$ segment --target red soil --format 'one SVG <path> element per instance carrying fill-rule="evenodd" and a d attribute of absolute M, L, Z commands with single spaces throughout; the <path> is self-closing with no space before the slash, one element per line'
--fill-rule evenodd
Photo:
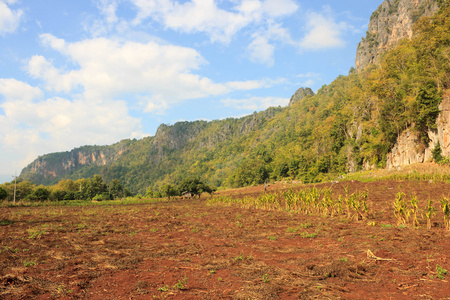
<path fill-rule="evenodd" d="M 392 203 L 397 192 L 402 191 L 409 195 L 416 194 L 422 208 L 430 197 L 439 210 L 439 197 L 450 194 L 450 184 L 422 182 L 380 182 L 374 183 L 344 182 L 332 186 L 334 195 L 343 194 L 345 186 L 351 192 L 368 190 L 369 219 L 364 221 L 348 221 L 345 216 L 331 217 L 298 214 L 293 212 L 246 209 L 234 206 L 206 205 L 208 197 L 192 200 L 176 200 L 151 204 L 77 207 L 0 208 L 0 299 L 271 299 L 450 299 L 450 231 L 443 228 L 443 219 L 441 210 L 433 218 L 433 228 L 427 231 L 423 218 L 419 228 L 399 227 L 393 213 Z M 257 196 L 265 189 L 260 186 L 217 193 L 234 197 Z M 300 187 L 281 183 L 269 186 L 268 192 Z M 449 270 L 446 276 L 439 267 Z"/>

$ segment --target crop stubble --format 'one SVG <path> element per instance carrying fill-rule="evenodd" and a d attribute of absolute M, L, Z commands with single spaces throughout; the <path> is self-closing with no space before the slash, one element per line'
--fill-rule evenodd
<path fill-rule="evenodd" d="M 438 278 L 437 265 L 450 270 L 450 232 L 442 227 L 440 215 L 435 216 L 431 231 L 426 229 L 426 222 L 420 218 L 421 228 L 397 227 L 391 204 L 397 192 L 401 191 L 408 195 L 416 194 L 422 205 L 430 198 L 437 199 L 443 195 L 448 196 L 450 185 L 441 183 L 391 181 L 374 183 L 346 182 L 333 185 L 333 194 L 342 194 L 347 187 L 351 192 L 367 190 L 369 207 L 372 214 L 369 220 L 361 221 L 347 220 L 344 216 L 328 217 L 283 211 L 239 208 L 235 206 L 207 205 L 205 199 L 186 200 L 121 206 L 10 208 L 1 208 L 0 244 L 0 299 L 152 299 L 357 299 L 447 299 L 450 294 L 449 274 L 443 279 Z M 220 192 L 234 197 L 257 196 L 263 191 L 263 187 L 254 187 L 234 191 Z M 271 185 L 271 191 L 290 187 Z M 375 222 L 375 226 L 367 225 L 366 221 Z"/>

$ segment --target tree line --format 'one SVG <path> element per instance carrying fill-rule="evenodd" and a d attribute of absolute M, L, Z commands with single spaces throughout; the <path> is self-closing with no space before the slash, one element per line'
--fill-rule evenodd
<path fill-rule="evenodd" d="M 36 185 L 31 182 L 20 179 L 0 185 L 0 201 L 6 201 L 10 202 L 14 201 L 14 196 L 17 202 L 21 200 L 30 201 L 44 201 L 48 200 L 55 201 L 86 200 L 97 200 L 97 201 L 118 199 L 135 196 L 139 198 L 158 198 L 180 196 L 184 193 L 189 193 L 190 196 L 199 196 L 203 193 L 207 193 L 211 194 L 217 189 L 206 184 L 197 177 L 189 177 L 184 179 L 177 185 L 166 183 L 157 188 L 149 187 L 145 195 L 135 195 L 122 185 L 120 179 L 113 179 L 107 184 L 100 175 L 96 174 L 91 178 L 77 179 L 79 180 L 66 179 L 59 181 L 57 185 L 50 186 Z"/>
<path fill-rule="evenodd" d="M 24 200 L 27 201 L 41 201 L 50 200 L 54 201 L 77 200 L 111 200 L 130 196 L 134 195 L 126 188 L 124 188 L 119 179 L 114 179 L 108 183 L 104 182 L 103 178 L 99 175 L 94 175 L 93 178 L 87 178 L 75 180 L 69 179 L 65 179 L 58 182 L 58 184 L 52 186 L 36 185 L 29 181 L 18 178 L 16 182 L 14 181 L 0 185 L 0 200 L 13 201 L 15 196 L 16 201 Z"/>
<path fill-rule="evenodd" d="M 160 188 L 148 188 L 145 197 L 148 198 L 155 198 L 168 197 L 170 200 L 170 197 L 177 196 L 189 195 L 188 197 L 200 196 L 203 193 L 207 193 L 211 195 L 216 191 L 216 187 L 212 187 L 205 183 L 197 177 L 187 177 L 181 181 L 179 185 L 174 185 L 167 183 L 163 184 Z"/>

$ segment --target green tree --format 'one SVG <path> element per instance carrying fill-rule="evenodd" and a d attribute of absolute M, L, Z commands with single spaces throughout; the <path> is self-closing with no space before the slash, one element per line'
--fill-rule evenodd
<path fill-rule="evenodd" d="M 171 196 L 175 196 L 178 195 L 178 192 L 176 188 L 169 184 L 165 184 L 161 187 L 161 191 L 163 195 L 163 196 L 168 197 L 169 201 Z"/>
<path fill-rule="evenodd" d="M 92 179 L 90 178 L 78 180 L 75 183 L 79 184 L 79 190 L 80 194 L 79 194 L 82 198 L 84 200 L 89 200 L 93 199 L 96 195 L 101 195 L 107 192 L 107 186 L 100 175 L 96 174 Z"/>
<path fill-rule="evenodd" d="M 71 179 L 64 179 L 60 181 L 59 181 L 57 185 L 54 186 L 55 189 L 63 191 L 71 191 L 75 192 L 78 191 L 79 188 L 75 182 Z"/>
<path fill-rule="evenodd" d="M 123 187 L 121 183 L 120 179 L 113 179 L 109 184 L 109 191 L 113 199 L 122 198 L 123 196 Z"/>
<path fill-rule="evenodd" d="M 154 193 L 152 188 L 149 187 L 146 191 L 145 198 L 152 198 L 154 197 Z"/>
<path fill-rule="evenodd" d="M 67 192 L 63 190 L 53 190 L 55 191 L 51 192 L 50 199 L 60 201 L 64 200 L 64 196 L 65 197 Z"/>
<path fill-rule="evenodd" d="M 16 198 L 16 200 L 22 200 L 26 199 L 29 195 L 31 195 L 35 189 L 36 185 L 28 181 L 22 181 L 17 183 Z M 8 198 L 11 198 L 11 202 L 13 199 L 13 193 L 8 193 Z M 14 189 L 14 184 L 11 184 L 12 192 Z"/>
<path fill-rule="evenodd" d="M 0 188 L 0 200 L 2 200 L 6 198 L 8 194 L 7 194 L 6 190 L 1 187 Z"/>
<path fill-rule="evenodd" d="M 213 192 L 211 187 L 210 187 L 202 181 L 197 177 L 190 177 L 183 179 L 178 188 L 178 189 L 181 193 L 185 192 L 189 192 L 193 195 L 196 195 L 200 197 L 201 193 L 206 192 L 211 193 Z"/>
<path fill-rule="evenodd" d="M 428 131 L 430 129 L 437 129 L 436 121 L 438 116 L 440 112 L 439 107 L 442 98 L 442 94 L 437 88 L 433 82 L 429 82 L 425 85 L 420 87 L 418 94 L 416 98 L 416 109 L 412 111 L 415 117 L 416 124 L 416 128 L 419 132 L 419 135 L 421 139 L 423 144 L 427 146 L 429 142 Z"/>
<path fill-rule="evenodd" d="M 129 188 L 124 188 L 123 192 L 123 196 L 126 197 L 132 197 L 133 195 L 133 193 L 132 192 L 127 189 Z"/>
<path fill-rule="evenodd" d="M 433 160 L 437 163 L 441 162 L 443 160 L 441 147 L 439 141 L 434 148 L 433 147 L 432 154 Z"/>
<path fill-rule="evenodd" d="M 104 182 L 103 179 L 100 175 L 96 174 L 92 179 L 90 188 L 91 190 L 91 194 L 94 196 L 103 194 L 103 193 L 107 192 L 107 186 Z"/>
<path fill-rule="evenodd" d="M 63 200 L 82 200 L 83 198 L 81 193 L 79 192 L 67 191 L 69 192 L 66 192 L 63 198 Z"/>
<path fill-rule="evenodd" d="M 45 187 L 41 186 L 35 189 L 32 194 L 28 195 L 31 200 L 35 200 L 39 201 L 48 200 L 51 193 L 49 189 Z"/>

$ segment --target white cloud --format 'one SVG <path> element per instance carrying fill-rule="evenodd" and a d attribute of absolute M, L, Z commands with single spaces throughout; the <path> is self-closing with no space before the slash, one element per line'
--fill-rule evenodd
<path fill-rule="evenodd" d="M 287 0 L 266 0 L 263 4 L 264 11 L 270 16 L 273 17 L 279 17 L 291 14 L 296 11 L 297 11 L 299 7 L 297 3 L 295 1 Z"/>
<path fill-rule="evenodd" d="M 17 2 L 14 0 L 0 0 L 0 36 L 8 33 L 12 33 L 16 31 L 20 23 L 21 19 L 23 15 L 23 11 L 19 9 L 13 10 L 7 5 L 12 5 Z"/>
<path fill-rule="evenodd" d="M 269 43 L 269 41 L 264 37 L 260 36 L 256 36 L 254 40 L 250 44 L 247 49 L 249 50 L 250 61 L 267 65 L 268 67 L 273 66 L 274 62 L 274 51 L 275 47 Z"/>
<path fill-rule="evenodd" d="M 117 18 L 116 11 L 119 3 L 114 0 L 99 0 L 98 4 L 97 5 L 102 15 L 104 16 L 107 23 L 110 24 L 116 23 L 118 20 L 118 16 Z"/>
<path fill-rule="evenodd" d="M 40 37 L 43 42 L 64 54 L 79 66 L 79 69 L 67 71 L 57 69 L 47 60 L 41 56 L 35 56 L 29 61 L 28 68 L 30 74 L 45 81 L 49 89 L 68 92 L 78 86 L 83 86 L 86 99 L 93 99 L 115 97 L 128 93 L 134 93 L 145 96 L 150 101 L 162 101 L 175 102 L 187 99 L 203 97 L 208 95 L 225 92 L 223 86 L 215 84 L 209 79 L 193 74 L 192 71 L 198 69 L 205 61 L 197 51 L 191 48 L 157 44 L 156 42 L 141 43 L 133 42 L 123 42 L 101 38 L 96 38 L 73 43 L 64 43 L 52 35 L 45 34 Z"/>
<path fill-rule="evenodd" d="M 6 79 L 4 78 L 0 78 L 0 95 L 3 95 L 4 99 L 10 101 L 15 101 L 19 100 L 25 102 L 30 102 L 43 96 L 42 92 L 39 88 L 33 87 L 25 83 L 12 78 Z"/>
<path fill-rule="evenodd" d="M 300 42 L 301 48 L 306 49 L 323 49 L 330 48 L 341 47 L 345 45 L 345 41 L 341 38 L 342 32 L 347 27 L 345 23 L 336 23 L 333 18 L 333 17 L 313 12 L 308 14 L 307 19 L 307 33 Z"/>
<path fill-rule="evenodd" d="M 237 81 L 227 82 L 225 85 L 232 90 L 249 90 L 263 88 L 267 88 L 272 87 L 272 86 L 284 81 L 286 79 L 280 78 L 282 79 L 270 80 L 272 79 L 255 80 L 241 81 Z"/>
<path fill-rule="evenodd" d="M 210 0 L 192 0 L 186 1 L 164 0 L 128 0 L 137 8 L 137 14 L 133 21 L 129 22 L 117 16 L 118 0 L 100 0 L 98 7 L 103 19 L 91 20 L 85 28 L 95 37 L 104 36 L 114 28 L 121 36 L 132 28 L 136 28 L 141 25 L 147 26 L 153 23 L 161 24 L 164 28 L 188 34 L 204 33 L 208 36 L 210 41 L 229 44 L 236 34 L 246 28 L 251 27 L 257 34 L 252 35 L 252 40 L 247 48 L 249 59 L 253 62 L 272 66 L 274 62 L 275 40 L 297 46 L 299 42 L 292 41 L 289 33 L 277 20 L 295 13 L 299 9 L 299 5 L 293 0 L 228 0 L 224 1 Z"/>
<path fill-rule="evenodd" d="M 53 90 L 59 92 L 64 92 L 68 93 L 76 86 L 78 82 L 74 78 L 76 74 L 73 72 L 69 72 L 65 74 L 63 70 L 59 70 L 54 67 L 45 57 L 38 55 L 32 57 L 28 63 L 28 72 L 32 77 L 43 79 L 46 84 L 46 90 Z"/>
<path fill-rule="evenodd" d="M 97 7 L 99 11 L 101 18 L 98 18 L 98 15 L 86 15 L 84 20 L 83 25 L 84 30 L 90 33 L 94 37 L 105 36 L 112 32 L 115 32 L 121 35 L 129 29 L 129 22 L 121 18 L 116 14 L 119 9 L 119 5 L 122 0 L 97 0 Z"/>
<path fill-rule="evenodd" d="M 321 80 L 321 78 L 320 74 L 311 72 L 306 72 L 308 73 L 299 74 L 295 77 L 303 79 L 299 82 L 296 82 L 296 86 L 308 87 L 312 87 L 317 82 L 315 81 Z"/>
<path fill-rule="evenodd" d="M 184 47 L 159 44 L 153 41 L 147 43 L 125 42 L 103 38 L 95 38 L 73 43 L 66 42 L 49 34 L 42 34 L 41 39 L 42 43 L 60 52 L 77 65 L 79 69 L 69 70 L 58 69 L 43 56 L 33 56 L 28 63 L 28 70 L 29 74 L 44 81 L 46 89 L 52 91 L 69 93 L 76 88 L 81 87 L 85 99 L 92 101 L 99 99 L 114 99 L 127 95 L 137 95 L 134 100 L 146 112 L 162 113 L 173 104 L 186 100 L 224 94 L 234 90 L 248 90 L 273 85 L 276 81 L 264 80 L 253 80 L 240 82 L 216 83 L 210 79 L 193 73 L 206 63 L 203 57 L 195 49 Z"/>
<path fill-rule="evenodd" d="M 320 74 L 311 72 L 306 72 L 308 73 L 297 74 L 296 77 L 301 78 L 311 78 L 309 77 L 315 78 L 319 78 L 320 76 Z"/>
<path fill-rule="evenodd" d="M 183 32 L 188 33 L 202 32 L 207 34 L 212 42 L 216 42 L 229 43 L 235 34 L 250 24 L 259 24 L 262 20 L 276 18 L 292 14 L 298 9 L 298 5 L 292 0 L 267 0 L 263 1 L 257 0 L 225 1 L 230 7 L 227 9 L 219 7 L 215 0 L 194 0 L 181 3 L 170 0 L 130 0 L 138 9 L 138 13 L 134 23 L 135 25 L 140 23 L 149 18 L 155 21 L 163 24 L 166 28 Z M 235 6 L 231 5 L 237 2 Z"/>
<path fill-rule="evenodd" d="M 237 109 L 244 110 L 251 110 L 255 111 L 260 110 L 264 110 L 270 107 L 285 106 L 289 103 L 289 99 L 278 97 L 253 97 L 246 99 L 231 99 L 221 100 L 227 106 L 233 107 Z"/>
<path fill-rule="evenodd" d="M 253 41 L 248 45 L 247 50 L 249 57 L 250 61 L 255 63 L 264 64 L 270 67 L 274 65 L 275 61 L 274 56 L 275 52 L 275 48 L 274 43 L 277 41 L 286 44 L 296 46 L 299 44 L 293 40 L 289 32 L 278 23 L 274 22 L 269 22 L 265 29 L 252 35 Z"/>
<path fill-rule="evenodd" d="M 0 79 L 0 94 L 5 99 L 0 103 L 0 107 L 5 114 L 0 116 L 0 148 L 20 154 L 21 160 L 16 163 L 23 167 L 39 155 L 50 152 L 68 150 L 84 144 L 109 144 L 130 136 L 139 138 L 145 135 L 141 130 L 141 121 L 128 115 L 127 103 L 123 101 L 112 100 L 95 102 L 82 99 L 70 100 L 58 97 L 47 99 L 42 99 L 42 92 L 37 88 L 13 79 Z"/>

